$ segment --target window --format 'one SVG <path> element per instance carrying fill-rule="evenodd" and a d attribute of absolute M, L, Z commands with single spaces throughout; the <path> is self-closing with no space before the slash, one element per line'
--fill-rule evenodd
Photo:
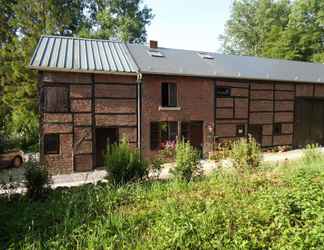
<path fill-rule="evenodd" d="M 162 107 L 177 107 L 177 88 L 175 83 L 162 83 L 161 88 L 161 94 L 162 104 L 161 102 Z"/>
<path fill-rule="evenodd" d="M 236 128 L 236 136 L 242 137 L 240 136 L 245 136 L 245 125 L 243 124 L 239 124 L 241 125 L 237 125 Z"/>
<path fill-rule="evenodd" d="M 215 90 L 216 94 L 215 92 L 216 96 L 231 96 L 231 88 L 229 87 L 219 87 L 217 86 Z"/>
<path fill-rule="evenodd" d="M 212 60 L 216 58 L 212 55 L 212 54 L 204 52 L 199 52 L 198 55 L 204 59 L 208 59 Z"/>
<path fill-rule="evenodd" d="M 281 135 L 282 133 L 282 124 L 280 123 L 275 123 L 273 127 L 273 134 L 276 135 Z"/>
<path fill-rule="evenodd" d="M 59 154 L 60 144 L 59 135 L 57 134 L 46 134 L 44 137 L 44 153 L 47 154 Z"/>
<path fill-rule="evenodd" d="M 148 50 L 148 53 L 153 57 L 164 57 L 163 53 L 161 51 L 157 50 Z"/>
<path fill-rule="evenodd" d="M 45 87 L 42 94 L 41 104 L 44 108 L 45 113 L 46 112 L 68 112 L 69 110 L 69 89 L 66 87 Z"/>
<path fill-rule="evenodd" d="M 161 144 L 165 143 L 168 141 L 174 141 L 177 139 L 178 133 L 178 122 L 174 121 L 176 122 L 152 122 L 150 128 L 150 132 L 151 150 L 156 150 L 161 148 Z"/>

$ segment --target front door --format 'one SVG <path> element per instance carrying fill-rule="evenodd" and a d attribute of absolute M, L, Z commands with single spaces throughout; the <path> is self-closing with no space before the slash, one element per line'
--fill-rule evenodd
<path fill-rule="evenodd" d="M 194 121 L 190 123 L 190 139 L 191 145 L 195 148 L 202 154 L 203 150 L 203 122 L 198 121 Z"/>
<path fill-rule="evenodd" d="M 320 99 L 312 99 L 300 98 L 296 100 L 295 115 L 295 127 L 294 142 L 294 146 L 299 148 L 309 144 L 317 143 L 324 146 L 324 100 Z"/>
<path fill-rule="evenodd" d="M 181 138 L 186 139 L 184 140 L 189 141 L 192 146 L 202 154 L 203 152 L 203 122 L 201 121 L 192 121 L 190 122 L 181 122 Z"/>
<path fill-rule="evenodd" d="M 258 144 L 262 145 L 262 125 L 252 124 L 250 126 L 249 124 L 248 130 L 248 134 L 250 134 L 255 140 Z"/>
<path fill-rule="evenodd" d="M 103 167 L 104 165 L 104 157 L 107 151 L 108 146 L 110 145 L 118 142 L 118 129 L 116 128 L 96 128 L 96 167 Z"/>

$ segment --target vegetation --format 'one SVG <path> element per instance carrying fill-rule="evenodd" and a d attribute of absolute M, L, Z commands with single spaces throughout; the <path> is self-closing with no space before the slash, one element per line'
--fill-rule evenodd
<path fill-rule="evenodd" d="M 41 35 L 53 35 L 76 36 L 96 38 L 113 39 L 140 43 L 146 41 L 146 27 L 153 18 L 152 10 L 142 4 L 142 0 L 127 1 L 123 0 L 53 0 L 45 1 L 23 0 L 0 0 L 0 121 L 0 135 L 5 134 L 7 140 L 14 141 L 14 145 L 28 151 L 32 151 L 37 148 L 38 138 L 37 79 L 35 72 L 27 68 L 32 54 Z M 12 143 L 8 143 L 5 148 L 11 147 Z"/>
<path fill-rule="evenodd" d="M 234 54 L 260 56 L 276 58 L 317 62 L 324 63 L 324 49 L 323 38 L 324 34 L 323 25 L 323 16 L 324 2 L 321 0 L 298 0 L 294 1 L 284 0 L 275 1 L 271 0 L 235 0 L 233 4 L 231 16 L 227 23 L 225 34 L 222 38 L 224 43 L 223 48 L 226 53 Z"/>
<path fill-rule="evenodd" d="M 26 181 L 25 185 L 27 189 L 27 196 L 32 199 L 40 199 L 45 197 L 43 196 L 47 193 L 49 184 L 50 184 L 50 177 L 46 167 L 40 166 L 38 163 L 34 162 L 29 162 L 25 163 L 25 169 L 24 176 Z"/>
<path fill-rule="evenodd" d="M 6 249 L 321 249 L 324 244 L 323 232 L 324 218 L 324 170 L 322 161 L 314 161 L 310 164 L 300 161 L 277 167 L 264 166 L 257 171 L 240 173 L 234 170 L 217 171 L 214 175 L 187 183 L 172 180 L 137 183 L 118 187 L 107 184 L 91 185 L 69 189 L 58 189 L 51 192 L 46 200 L 31 202 L 22 195 L 12 199 L 0 198 L 0 247 Z"/>
<path fill-rule="evenodd" d="M 123 139 L 121 143 L 112 145 L 107 148 L 107 152 L 105 156 L 105 165 L 108 173 L 108 177 L 112 183 L 117 184 L 124 184 L 131 181 L 135 181 L 143 178 L 148 175 L 148 165 L 146 161 L 142 158 L 138 149 L 130 148 L 127 140 Z"/>
<path fill-rule="evenodd" d="M 323 160 L 324 158 L 324 156 L 320 149 L 318 144 L 308 144 L 310 145 L 306 145 L 306 147 L 303 153 L 302 159 L 306 164 L 311 163 L 314 161 Z"/>
<path fill-rule="evenodd" d="M 199 159 L 199 155 L 198 151 L 194 149 L 192 145 L 188 142 L 182 140 L 176 143 L 176 165 L 174 169 L 172 169 L 172 174 L 177 178 L 182 180 L 189 181 L 196 175 L 200 173 L 201 168 L 200 167 Z"/>
<path fill-rule="evenodd" d="M 253 137 L 252 138 L 250 135 L 248 139 L 242 138 L 238 140 L 233 142 L 231 146 L 230 156 L 233 161 L 234 167 L 241 170 L 241 171 L 248 170 L 254 170 L 258 168 L 261 162 L 262 158 L 262 153 L 260 145 L 258 145 Z"/>

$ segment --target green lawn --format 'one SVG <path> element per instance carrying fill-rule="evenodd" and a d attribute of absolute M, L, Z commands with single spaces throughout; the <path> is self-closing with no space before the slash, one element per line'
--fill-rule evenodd
<path fill-rule="evenodd" d="M 9 201 L 5 199 L 0 200 L 0 248 L 29 249 L 195 249 L 324 249 L 324 162 L 317 161 L 311 164 L 293 163 L 277 167 L 265 167 L 257 173 L 238 174 L 232 171 L 220 171 L 211 176 L 187 184 L 174 181 L 141 183 L 119 188 L 114 188 L 104 184 L 97 186 L 87 186 L 71 189 L 61 189 L 51 192 L 47 201 L 31 202 L 21 196 Z"/>

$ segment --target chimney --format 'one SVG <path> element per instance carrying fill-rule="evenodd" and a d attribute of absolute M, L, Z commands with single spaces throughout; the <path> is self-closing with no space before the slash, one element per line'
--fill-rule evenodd
<path fill-rule="evenodd" d="M 157 49 L 158 47 L 158 41 L 152 40 L 150 40 L 150 48 L 153 49 Z"/>

